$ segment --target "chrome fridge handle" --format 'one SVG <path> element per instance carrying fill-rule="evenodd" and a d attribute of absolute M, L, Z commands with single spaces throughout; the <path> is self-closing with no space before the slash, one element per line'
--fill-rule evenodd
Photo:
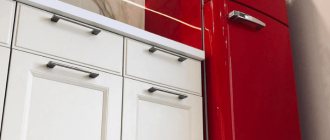
<path fill-rule="evenodd" d="M 238 20 L 236 21 L 246 21 L 252 23 L 253 23 L 259 26 L 259 28 L 263 28 L 266 27 L 266 24 L 262 21 L 252 16 L 242 12 L 235 10 L 234 10 L 230 12 L 228 16 L 229 19 L 234 21 Z"/>

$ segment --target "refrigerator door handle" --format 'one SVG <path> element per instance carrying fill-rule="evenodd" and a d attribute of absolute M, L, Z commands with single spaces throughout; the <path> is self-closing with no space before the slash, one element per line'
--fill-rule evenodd
<path fill-rule="evenodd" d="M 246 21 L 257 25 L 259 27 L 257 28 L 262 28 L 266 27 L 266 24 L 262 21 L 252 16 L 242 12 L 235 10 L 234 10 L 230 12 L 228 16 L 229 19 L 233 21 Z"/>

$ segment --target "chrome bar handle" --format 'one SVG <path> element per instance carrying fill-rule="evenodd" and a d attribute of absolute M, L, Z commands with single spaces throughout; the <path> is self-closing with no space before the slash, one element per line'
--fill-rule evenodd
<path fill-rule="evenodd" d="M 175 56 L 179 57 L 178 60 L 180 62 L 182 62 L 188 59 L 185 57 L 183 57 L 173 53 L 165 52 Z M 166 52 L 162 50 L 155 47 L 151 47 L 149 50 L 150 53 L 155 53 L 153 52 L 159 51 Z"/>
<path fill-rule="evenodd" d="M 159 91 L 171 94 L 176 95 L 177 95 L 180 100 L 184 99 L 188 97 L 187 95 L 177 93 L 165 90 L 154 87 L 152 87 L 148 89 L 148 92 L 151 93 L 158 91 Z"/>
<path fill-rule="evenodd" d="M 263 28 L 266 27 L 266 24 L 262 21 L 252 16 L 245 13 L 238 11 L 234 10 L 230 12 L 228 16 L 229 19 L 234 21 L 237 20 L 246 21 L 252 23 L 253 23 L 259 26 L 259 28 Z"/>
<path fill-rule="evenodd" d="M 56 66 L 62 67 L 78 71 L 86 73 L 88 73 L 90 78 L 95 78 L 99 76 L 99 74 L 97 73 L 90 72 L 76 67 L 70 66 L 64 64 L 56 63 L 58 62 L 49 61 L 46 66 L 49 68 L 51 68 L 51 69 L 55 67 Z"/>
<path fill-rule="evenodd" d="M 51 19 L 51 21 L 57 23 L 60 19 L 63 20 L 76 24 L 93 30 L 92 31 L 91 33 L 94 35 L 98 35 L 101 31 L 101 30 L 91 27 L 75 21 L 74 20 L 70 20 L 57 15 L 53 15 Z"/>

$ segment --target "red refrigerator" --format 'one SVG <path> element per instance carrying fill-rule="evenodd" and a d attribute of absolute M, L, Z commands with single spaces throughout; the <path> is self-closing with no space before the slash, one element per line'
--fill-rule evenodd
<path fill-rule="evenodd" d="M 285 0 L 279 0 L 275 1 L 265 0 L 206 0 L 204 3 L 204 22 L 205 26 L 204 30 L 205 40 L 206 62 L 208 125 L 209 140 L 301 140 L 294 76 L 292 56 L 289 39 L 288 22 L 286 13 Z"/>

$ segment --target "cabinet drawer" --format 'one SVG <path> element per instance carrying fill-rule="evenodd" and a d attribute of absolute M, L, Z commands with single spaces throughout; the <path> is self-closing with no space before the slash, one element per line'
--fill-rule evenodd
<path fill-rule="evenodd" d="M 15 9 L 15 2 L 12 0 L 0 0 L 0 37 L 0 44 L 1 46 L 10 47 L 10 45 L 12 33 Z"/>
<path fill-rule="evenodd" d="M 141 79 L 168 86 L 195 93 L 196 94 L 201 95 L 201 62 L 193 59 L 188 58 L 182 62 L 178 61 L 179 56 L 170 52 L 163 51 L 159 50 L 152 53 L 148 50 L 154 47 L 131 39 L 126 39 L 126 55 L 125 66 L 126 64 L 125 74 L 128 76 L 136 77 Z"/>
<path fill-rule="evenodd" d="M 93 27 L 68 19 L 60 19 L 56 22 L 50 21 L 54 14 L 50 13 L 24 5 L 19 5 L 17 17 L 16 40 L 14 48 L 33 51 L 77 62 L 97 68 L 119 74 L 122 72 L 123 37 L 103 30 L 97 35 L 91 33 Z"/>
<path fill-rule="evenodd" d="M 191 95 L 187 95 L 187 97 L 179 100 L 177 95 L 173 95 L 173 93 L 185 95 L 179 92 L 170 90 L 168 91 L 156 91 L 152 93 L 148 92 L 149 89 L 156 86 L 149 84 L 147 84 L 129 79 L 124 79 L 124 88 L 123 119 L 123 125 L 122 140 L 203 140 L 203 126 L 202 97 Z"/>

